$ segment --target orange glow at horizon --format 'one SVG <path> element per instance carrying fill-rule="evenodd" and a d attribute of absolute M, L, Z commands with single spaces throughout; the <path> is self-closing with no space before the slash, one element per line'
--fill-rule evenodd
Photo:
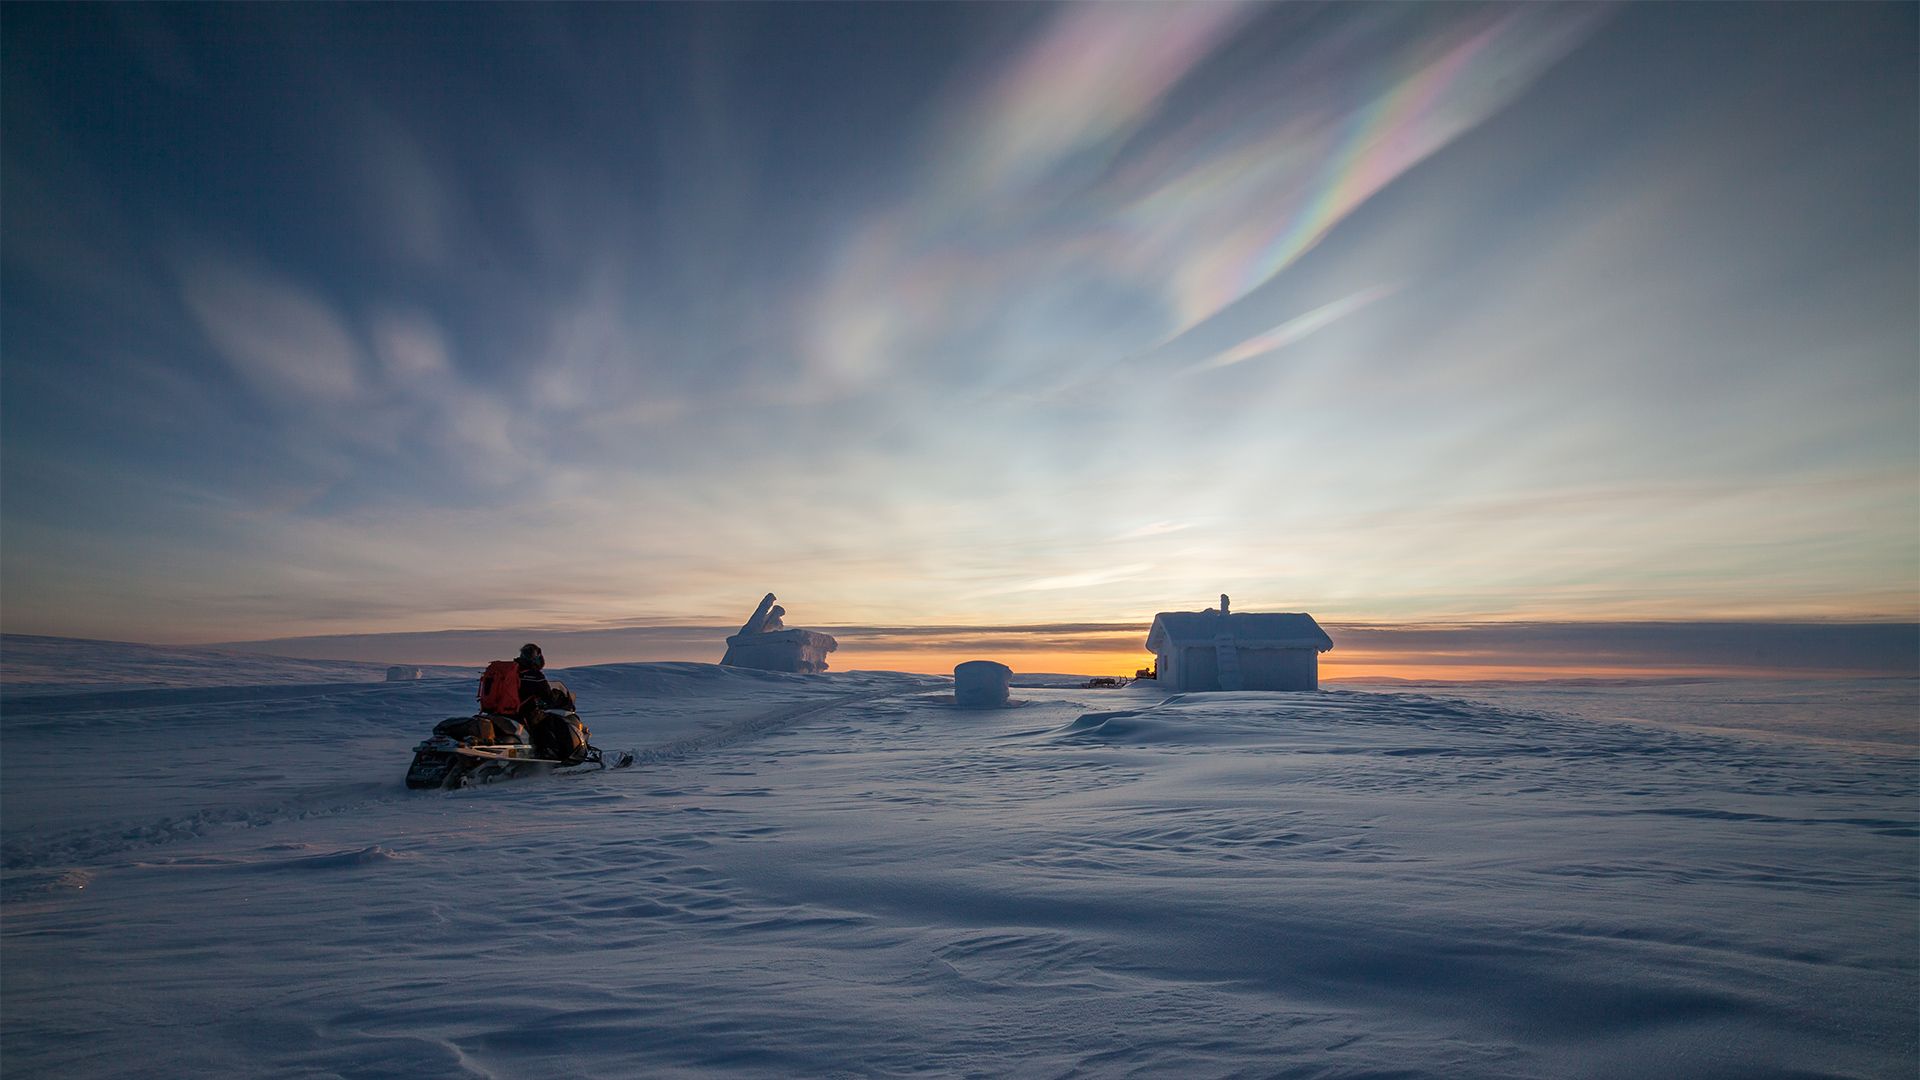
<path fill-rule="evenodd" d="M 1138 669 L 1152 666 L 1154 658 L 1149 654 L 1067 649 L 977 649 L 949 648 L 902 650 L 879 648 L 866 649 L 842 647 L 829 657 L 831 671 L 882 670 L 937 675 L 951 675 L 956 665 L 971 660 L 990 659 L 1006 664 L 1017 673 L 1049 673 L 1097 676 L 1133 676 Z"/>
<path fill-rule="evenodd" d="M 1759 668 L 1691 663 L 1612 663 L 1572 664 L 1484 654 L 1416 652 L 1404 654 L 1369 650 L 1348 650 L 1344 656 L 1337 650 L 1320 656 L 1321 682 L 1392 680 L 1418 682 L 1533 681 L 1580 679 L 1744 678 L 1806 678 L 1813 674 L 1806 671 L 1770 672 Z M 1153 667 L 1155 656 L 1143 651 L 1061 647 L 967 648 L 959 643 L 921 648 L 843 646 L 830 657 L 830 671 L 881 670 L 949 676 L 958 663 L 985 658 L 1007 664 L 1016 673 L 1131 677 L 1140 669 Z M 1818 673 L 1828 677 L 1875 677 L 1885 672 L 1836 670 Z"/>

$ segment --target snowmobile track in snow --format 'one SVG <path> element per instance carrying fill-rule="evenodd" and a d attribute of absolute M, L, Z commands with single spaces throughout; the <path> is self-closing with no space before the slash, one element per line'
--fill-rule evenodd
<path fill-rule="evenodd" d="M 866 704 L 923 693 L 926 688 L 915 687 L 906 689 L 873 691 L 842 695 L 811 704 L 748 717 L 717 731 L 676 741 L 651 749 L 633 751 L 633 766 L 681 762 L 698 755 L 760 738 L 812 717 L 854 704 Z"/>
<path fill-rule="evenodd" d="M 127 854 L 196 841 L 227 830 L 270 827 L 281 823 L 348 814 L 427 793 L 411 791 L 396 783 L 393 788 L 362 786 L 316 794 L 313 799 L 273 800 L 254 805 L 231 805 L 145 821 L 117 821 L 106 825 L 42 835 L 10 839 L 0 850 L 0 867 L 12 876 L 9 893 L 34 883 L 24 872 L 71 868 L 77 864 L 97 868 Z M 852 705 L 871 703 L 925 692 L 924 686 L 844 694 L 802 705 L 746 716 L 716 731 L 633 752 L 632 765 L 618 769 L 570 769 L 540 777 L 525 777 L 522 782 L 602 776 L 640 766 L 680 763 L 705 753 L 761 738 L 815 716 Z"/>

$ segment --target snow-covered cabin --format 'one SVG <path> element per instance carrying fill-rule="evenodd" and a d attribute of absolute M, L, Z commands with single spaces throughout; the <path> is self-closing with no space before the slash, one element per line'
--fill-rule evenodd
<path fill-rule="evenodd" d="M 1230 613 L 1228 596 L 1222 594 L 1220 608 L 1197 612 L 1164 612 L 1156 615 L 1145 646 L 1155 654 L 1158 681 L 1163 688 L 1176 691 L 1262 690 L 1318 690 L 1318 654 L 1332 649 L 1332 640 L 1307 613 Z"/>

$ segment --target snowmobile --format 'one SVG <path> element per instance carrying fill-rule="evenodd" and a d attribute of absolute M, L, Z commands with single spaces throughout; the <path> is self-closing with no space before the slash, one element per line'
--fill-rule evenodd
<path fill-rule="evenodd" d="M 525 723 L 512 717 L 483 711 L 468 717 L 453 717 L 436 724 L 431 735 L 415 748 L 414 757 L 406 775 L 406 787 L 416 789 L 461 788 L 529 774 L 586 768 L 625 768 L 635 760 L 630 752 L 607 753 L 588 742 L 589 730 L 573 710 L 544 709 Z"/>

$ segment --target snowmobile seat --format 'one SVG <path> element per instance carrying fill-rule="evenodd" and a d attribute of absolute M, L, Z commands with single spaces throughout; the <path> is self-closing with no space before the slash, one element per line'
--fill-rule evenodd
<path fill-rule="evenodd" d="M 478 713 L 472 716 L 451 718 L 438 723 L 433 730 L 436 735 L 443 735 L 471 745 L 492 745 L 506 743 L 523 743 L 527 742 L 524 728 L 514 718 L 484 713 Z"/>

